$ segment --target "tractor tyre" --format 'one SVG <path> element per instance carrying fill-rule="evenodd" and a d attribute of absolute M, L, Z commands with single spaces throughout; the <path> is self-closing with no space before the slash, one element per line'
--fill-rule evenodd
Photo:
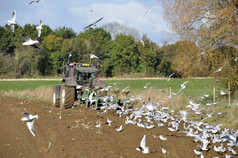
<path fill-rule="evenodd" d="M 63 108 L 68 109 L 66 108 L 71 108 L 73 106 L 75 99 L 75 88 L 73 87 L 71 87 L 63 85 L 61 86 L 60 97 L 60 107 Z"/>
<path fill-rule="evenodd" d="M 53 103 L 53 107 L 54 106 L 59 108 L 60 106 L 60 99 L 57 99 L 56 87 L 55 89 L 54 87 L 52 99 Z"/>

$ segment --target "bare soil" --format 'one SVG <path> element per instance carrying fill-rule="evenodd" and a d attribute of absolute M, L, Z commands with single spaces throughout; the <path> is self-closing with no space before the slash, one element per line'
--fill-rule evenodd
<path fill-rule="evenodd" d="M 194 149 L 199 149 L 193 139 L 177 132 L 170 132 L 165 125 L 165 127 L 155 128 L 149 130 L 132 125 L 125 125 L 125 115 L 122 119 L 113 111 L 104 114 L 98 117 L 98 112 L 85 107 L 77 106 L 69 116 L 70 109 L 63 109 L 53 108 L 49 103 L 31 100 L 27 100 L 21 105 L 20 103 L 22 99 L 5 96 L 0 96 L 0 108 L 0 158 L 31 157 L 49 158 L 68 157 L 72 158 L 75 157 L 85 158 L 83 157 L 116 158 L 124 158 L 141 157 L 160 158 L 164 157 L 173 158 L 188 158 L 199 157 L 194 154 Z M 31 134 L 26 125 L 21 119 L 23 117 L 22 112 L 28 112 L 34 115 L 37 114 L 40 118 L 34 122 L 36 137 Z M 152 153 L 146 154 L 135 150 L 139 145 L 141 140 L 144 135 L 146 135 L 146 144 Z M 210 149 L 208 152 L 203 152 L 205 157 L 211 157 L 216 156 L 225 157 L 225 155 L 219 154 Z M 167 141 L 163 141 L 158 138 L 159 134 L 169 139 Z M 108 118 L 113 121 L 111 127 L 106 124 L 107 117 Z M 123 126 L 123 130 L 119 133 L 114 130 L 121 125 Z M 161 148 L 167 149 L 168 154 L 166 155 L 162 154 Z M 101 124 L 100 129 L 95 127 L 95 126 L 99 120 Z M 50 114 L 48 110 L 53 109 Z"/>

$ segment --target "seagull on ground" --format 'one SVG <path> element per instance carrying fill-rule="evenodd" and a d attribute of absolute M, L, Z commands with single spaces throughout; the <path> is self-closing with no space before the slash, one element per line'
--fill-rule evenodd
<path fill-rule="evenodd" d="M 166 138 L 161 135 L 158 137 L 162 140 L 167 140 L 167 138 Z"/>
<path fill-rule="evenodd" d="M 145 154 L 149 153 L 149 147 L 146 146 L 146 135 L 144 135 L 142 139 L 139 147 L 135 149 L 138 151 L 143 151 L 141 152 Z"/>
<path fill-rule="evenodd" d="M 96 22 L 97 23 L 103 19 L 103 17 L 94 22 L 84 28 L 85 29 L 86 29 L 92 26 L 96 26 Z"/>
<path fill-rule="evenodd" d="M 101 126 L 101 124 L 99 120 L 97 125 L 95 125 L 96 128 L 100 128 Z"/>
<path fill-rule="evenodd" d="M 228 149 L 231 153 L 232 152 L 233 155 L 237 155 L 237 152 L 230 147 L 228 147 Z"/>
<path fill-rule="evenodd" d="M 221 92 L 220 93 L 222 96 L 227 95 L 225 92 L 220 89 L 217 90 Z"/>
<path fill-rule="evenodd" d="M 163 148 L 162 147 L 162 152 L 163 154 L 167 154 L 167 151 Z"/>
<path fill-rule="evenodd" d="M 40 37 L 42 28 L 42 20 L 40 20 L 40 24 L 36 26 L 36 28 L 38 32 L 38 39 Z"/>
<path fill-rule="evenodd" d="M 12 18 L 11 19 L 7 21 L 7 25 L 9 25 L 12 32 L 14 32 L 15 28 L 16 20 L 15 22 L 16 16 L 16 10 L 14 10 L 12 14 Z"/>
<path fill-rule="evenodd" d="M 122 124 L 120 127 L 116 129 L 117 132 L 121 132 L 122 130 Z"/>
<path fill-rule="evenodd" d="M 120 83 L 121 82 L 117 82 L 113 83 L 109 83 L 115 86 L 116 85 Z"/>
<path fill-rule="evenodd" d="M 22 114 L 26 116 L 22 118 L 21 121 L 26 121 L 27 122 L 27 126 L 33 136 L 35 136 L 34 123 L 34 119 L 38 119 L 39 118 L 38 115 L 33 115 L 29 113 L 23 112 Z"/>
<path fill-rule="evenodd" d="M 39 41 L 37 40 L 32 40 L 30 37 L 22 35 L 20 36 L 26 41 L 21 45 L 25 45 L 28 46 L 26 45 L 30 46 L 29 45 L 34 47 L 35 49 L 39 49 L 39 47 L 35 44 L 39 44 Z"/>
<path fill-rule="evenodd" d="M 29 5 L 33 3 L 33 2 L 37 3 L 41 0 L 34 0 L 30 2 Z"/>
<path fill-rule="evenodd" d="M 110 127 L 111 125 L 112 121 L 107 118 L 107 123 Z"/>

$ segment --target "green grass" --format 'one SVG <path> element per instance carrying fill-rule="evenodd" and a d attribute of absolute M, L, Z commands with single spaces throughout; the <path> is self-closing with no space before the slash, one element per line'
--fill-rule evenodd
<path fill-rule="evenodd" d="M 62 82 L 58 81 L 0 81 L 0 92 L 8 91 L 12 90 L 13 91 L 18 91 L 29 90 L 33 90 L 39 87 L 44 86 L 54 86 L 55 84 L 59 84 Z"/>
<path fill-rule="evenodd" d="M 143 93 L 141 92 L 145 91 L 144 86 L 145 85 L 149 82 L 152 82 L 148 85 L 148 89 L 161 89 L 167 92 L 169 92 L 170 86 L 172 91 L 172 92 L 177 93 L 181 87 L 181 84 L 185 82 L 185 81 L 189 81 L 189 82 L 186 87 L 186 88 L 181 91 L 181 95 L 185 96 L 198 97 L 204 94 L 207 94 L 211 96 L 213 93 L 213 79 L 172 79 L 168 82 L 167 80 L 162 80 L 160 79 L 156 80 L 152 79 L 154 80 L 107 80 L 105 81 L 107 85 L 110 85 L 110 83 L 119 82 L 120 82 L 117 86 L 122 89 L 128 86 L 130 86 L 131 92 L 134 93 L 132 92 Z M 216 89 L 225 89 L 225 87 L 223 85 L 219 84 L 217 84 Z"/>

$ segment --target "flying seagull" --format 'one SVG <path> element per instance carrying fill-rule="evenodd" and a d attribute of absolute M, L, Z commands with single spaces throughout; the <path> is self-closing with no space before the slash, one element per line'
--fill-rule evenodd
<path fill-rule="evenodd" d="M 171 75 L 170 73 L 169 79 L 168 77 L 167 81 L 170 81 L 171 77 L 176 73 L 172 73 Z"/>
<path fill-rule="evenodd" d="M 221 67 L 212 73 L 220 72 L 223 68 L 225 66 L 223 66 Z"/>
<path fill-rule="evenodd" d="M 42 28 L 42 20 L 40 20 L 40 24 L 36 26 L 36 28 L 38 32 L 38 39 L 40 37 Z"/>
<path fill-rule="evenodd" d="M 11 29 L 12 32 L 14 32 L 15 28 L 16 20 L 15 22 L 16 16 L 16 10 L 14 10 L 12 16 L 12 18 L 11 19 L 7 21 L 7 25 L 9 25 Z"/>
<path fill-rule="evenodd" d="M 28 45 L 32 46 L 36 49 L 40 49 L 39 48 L 36 44 L 39 44 L 39 41 L 37 40 L 32 40 L 30 37 L 23 35 L 20 36 L 26 41 L 21 45 Z"/>
<path fill-rule="evenodd" d="M 40 0 L 34 0 L 30 2 L 29 5 L 33 3 L 34 2 L 38 3 Z"/>
<path fill-rule="evenodd" d="M 141 152 L 145 154 L 149 153 L 149 147 L 145 146 L 146 144 L 146 136 L 145 134 L 141 141 L 140 146 L 137 148 L 135 149 L 138 151 L 143 151 Z"/>
<path fill-rule="evenodd" d="M 96 22 L 97 23 L 103 19 L 103 17 L 94 22 L 84 28 L 85 29 L 86 29 L 92 26 L 96 26 Z"/>
<path fill-rule="evenodd" d="M 22 114 L 26 116 L 22 118 L 21 121 L 26 121 L 27 122 L 27 126 L 33 136 L 35 136 L 34 123 L 34 119 L 38 119 L 39 118 L 38 115 L 33 115 L 29 113 L 23 112 Z"/>
<path fill-rule="evenodd" d="M 151 82 L 148 82 L 144 87 L 145 90 Z"/>
<path fill-rule="evenodd" d="M 92 54 L 90 54 L 90 58 L 93 59 L 97 59 L 98 57 L 96 55 Z"/>

